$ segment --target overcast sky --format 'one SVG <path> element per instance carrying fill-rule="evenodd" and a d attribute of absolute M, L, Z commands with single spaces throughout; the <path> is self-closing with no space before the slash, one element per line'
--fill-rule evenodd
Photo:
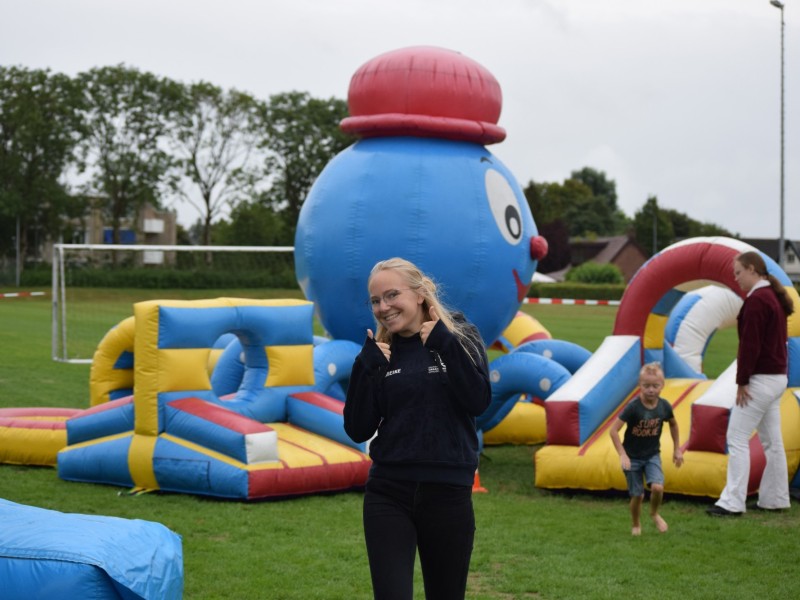
<path fill-rule="evenodd" d="M 780 11 L 765 0 L 364 0 L 3 0 L 0 27 L 0 63 L 74 74 L 90 68 L 121 63 L 185 82 L 201 80 L 250 92 L 260 98 L 291 90 L 308 91 L 314 96 L 346 98 L 350 77 L 361 64 L 382 53 L 407 46 L 434 45 L 458 51 L 484 65 L 500 81 L 504 102 L 499 124 L 507 130 L 507 140 L 490 147 L 524 186 L 530 181 L 559 182 L 586 165 L 603 171 L 616 182 L 620 208 L 631 217 L 650 195 L 657 195 L 659 204 L 748 237 L 778 237 L 780 196 Z M 785 1 L 786 110 L 785 143 L 785 230 L 787 238 L 800 238 L 800 2 Z M 185 225 L 199 216 L 187 205 L 178 210 Z"/>

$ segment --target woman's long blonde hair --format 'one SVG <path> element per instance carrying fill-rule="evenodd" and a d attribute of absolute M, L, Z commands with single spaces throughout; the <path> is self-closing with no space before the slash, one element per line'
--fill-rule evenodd
<path fill-rule="evenodd" d="M 423 297 L 422 307 L 427 321 L 431 318 L 429 310 L 432 306 L 442 323 L 457 337 L 461 345 L 472 359 L 480 354 L 477 344 L 479 340 L 474 340 L 467 332 L 468 327 L 466 323 L 453 318 L 451 311 L 443 305 L 439 297 L 437 284 L 414 264 L 406 259 L 396 257 L 377 262 L 372 269 L 368 281 L 368 285 L 376 274 L 381 271 L 390 270 L 398 272 L 403 278 L 409 289 Z M 380 342 L 391 343 L 392 335 L 376 318 L 377 325 L 375 339 Z"/>

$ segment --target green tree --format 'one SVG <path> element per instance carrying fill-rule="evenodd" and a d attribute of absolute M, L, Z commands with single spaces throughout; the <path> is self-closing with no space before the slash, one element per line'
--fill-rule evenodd
<path fill-rule="evenodd" d="M 692 237 L 715 236 L 737 237 L 738 236 L 715 224 L 703 223 L 691 218 L 687 215 L 673 209 L 659 207 L 657 197 L 651 195 L 641 209 L 636 212 L 633 219 L 633 229 L 636 240 L 642 248 L 650 249 L 653 254 L 678 241 Z"/>
<path fill-rule="evenodd" d="M 569 184 L 529 182 L 523 191 L 539 231 L 548 243 L 548 254 L 538 265 L 537 270 L 543 273 L 548 273 L 561 270 L 571 263 L 570 240 L 572 233 L 572 224 L 568 221 L 569 217 L 567 207 L 571 204 L 580 204 L 591 196 L 591 190 L 584 184 L 574 180 L 569 180 Z"/>
<path fill-rule="evenodd" d="M 563 220 L 558 219 L 539 226 L 539 234 L 543 236 L 548 242 L 548 251 L 546 256 L 539 263 L 536 270 L 543 273 L 550 273 L 561 270 L 566 267 L 571 263 L 571 252 L 569 231 Z"/>
<path fill-rule="evenodd" d="M 601 235 L 606 236 L 618 235 L 625 232 L 629 223 L 628 217 L 618 208 L 617 201 L 616 182 L 608 178 L 605 172 L 584 166 L 581 170 L 573 171 L 570 178 L 584 184 L 590 188 L 596 202 L 601 206 L 595 211 L 600 220 L 595 230 Z"/>
<path fill-rule="evenodd" d="M 114 243 L 119 243 L 121 224 L 125 218 L 135 217 L 146 202 L 160 207 L 162 194 L 174 190 L 175 178 L 172 172 L 175 162 L 167 150 L 167 134 L 173 126 L 183 98 L 180 84 L 165 78 L 122 65 L 92 69 L 77 76 L 83 90 L 87 109 L 88 134 L 83 143 L 83 158 L 91 167 L 91 179 L 86 192 L 100 199 L 97 203 L 112 226 Z"/>
<path fill-rule="evenodd" d="M 687 215 L 672 209 L 661 209 L 672 223 L 675 238 L 675 241 L 692 237 L 707 236 L 718 236 L 737 237 L 736 235 L 717 225 L 709 223 L 700 222 L 691 218 Z"/>
<path fill-rule="evenodd" d="M 640 246 L 645 249 L 651 249 L 652 256 L 675 241 L 675 234 L 669 214 L 659 208 L 657 197 L 651 195 L 640 210 L 634 214 L 633 223 L 633 229 L 635 237 Z"/>
<path fill-rule="evenodd" d="M 540 228 L 544 225 L 562 219 L 564 215 L 564 208 L 561 203 L 565 200 L 561 191 L 561 184 L 555 183 L 537 183 L 531 180 L 523 191 L 534 219 L 536 223 Z"/>
<path fill-rule="evenodd" d="M 547 183 L 539 184 L 532 182 L 526 187 L 524 191 L 535 220 L 540 227 L 547 225 L 556 221 L 561 221 L 566 225 L 569 236 L 573 237 L 594 234 L 606 235 L 603 223 L 603 218 L 597 215 L 603 211 L 602 205 L 594 196 L 590 187 L 582 182 L 575 179 L 568 179 L 561 183 Z"/>
<path fill-rule="evenodd" d="M 258 104 L 252 96 L 235 90 L 226 91 L 205 81 L 184 86 L 184 101 L 181 112 L 177 116 L 173 139 L 174 145 L 183 176 L 199 194 L 199 200 L 183 186 L 179 190 L 181 197 L 197 209 L 203 220 L 202 244 L 210 245 L 212 222 L 237 198 L 244 188 L 249 174 L 252 181 L 253 155 L 259 140 L 256 122 Z"/>
<path fill-rule="evenodd" d="M 292 245 L 293 241 L 292 230 L 284 220 L 283 215 L 274 211 L 271 207 L 259 203 L 241 202 L 231 211 L 230 220 L 223 220 L 215 226 L 213 242 L 222 245 L 273 246 L 285 246 Z"/>
<path fill-rule="evenodd" d="M 284 214 L 284 220 L 294 232 L 302 205 L 315 179 L 331 159 L 354 141 L 354 137 L 344 134 L 339 127 L 339 122 L 348 115 L 346 101 L 334 98 L 324 100 L 311 97 L 308 93 L 295 91 L 273 95 L 262 109 L 262 121 L 266 135 L 261 146 L 269 153 L 264 166 L 271 185 L 268 191 L 262 196 L 262 200 Z"/>
<path fill-rule="evenodd" d="M 563 188 L 565 194 L 563 218 L 568 225 L 571 237 L 587 237 L 611 235 L 613 231 L 611 227 L 611 217 L 607 211 L 604 201 L 594 196 L 590 187 L 580 181 L 573 179 L 569 179 L 564 181 Z"/>
<path fill-rule="evenodd" d="M 530 182 L 524 191 L 536 223 L 541 228 L 560 220 L 566 224 L 570 236 L 575 237 L 600 236 L 612 236 L 624 233 L 628 224 L 627 217 L 618 209 L 615 182 L 608 179 L 605 174 L 585 166 L 582 170 L 573 172 L 571 177 L 562 183 L 540 183 Z"/>
<path fill-rule="evenodd" d="M 8 253 L 15 244 L 17 223 L 21 233 L 19 241 L 21 257 L 27 256 L 30 249 L 38 249 L 38 243 L 49 237 L 56 238 L 66 225 L 65 217 L 81 216 L 83 210 L 82 199 L 72 196 L 65 180 L 65 172 L 75 159 L 75 149 L 82 133 L 82 101 L 78 86 L 73 80 L 62 74 L 53 74 L 46 70 L 30 70 L 20 67 L 0 67 L 0 218 L 0 249 Z"/>

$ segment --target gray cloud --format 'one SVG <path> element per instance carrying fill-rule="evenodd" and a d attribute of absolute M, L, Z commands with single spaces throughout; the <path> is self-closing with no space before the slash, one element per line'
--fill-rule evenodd
<path fill-rule="evenodd" d="M 491 148 L 513 171 L 523 186 L 529 181 L 561 181 L 585 165 L 603 170 L 617 182 L 621 209 L 630 215 L 651 195 L 658 195 L 660 204 L 749 237 L 777 237 L 779 219 L 780 13 L 765 0 L 603 0 L 540 1 L 412 0 L 397 2 L 370 0 L 192 1 L 33 0 L 6 4 L 0 32 L 1 63 L 49 69 L 70 74 L 96 66 L 123 63 L 183 81 L 207 80 L 222 86 L 246 90 L 264 99 L 275 93 L 302 89 L 320 97 L 346 97 L 350 76 L 362 63 L 383 52 L 411 45 L 436 45 L 459 51 L 489 68 L 503 87 L 504 105 L 500 123 L 508 132 L 508 140 Z M 786 6 L 786 235 L 800 239 L 800 183 L 800 111 L 799 107 L 800 19 Z M 188 207 L 180 210 L 184 222 L 197 218 Z"/>

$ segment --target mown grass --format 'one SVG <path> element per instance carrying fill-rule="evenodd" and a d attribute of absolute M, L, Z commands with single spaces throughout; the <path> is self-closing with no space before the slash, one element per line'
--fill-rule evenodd
<path fill-rule="evenodd" d="M 783 514 L 750 513 L 736 520 L 709 519 L 703 511 L 711 500 L 668 496 L 663 512 L 671 531 L 659 536 L 648 521 L 642 538 L 631 538 L 626 498 L 620 494 L 550 492 L 533 487 L 533 456 L 538 446 L 487 447 L 481 460 L 480 477 L 489 493 L 474 495 L 478 526 L 467 597 L 474 600 L 547 599 L 609 599 L 655 596 L 663 600 L 691 598 L 789 598 L 796 594 L 799 510 L 796 506 Z M 117 487 L 61 481 L 53 469 L 0 465 L 0 498 L 62 511 L 136 518 L 161 522 L 183 536 L 186 599 L 244 599 L 255 598 L 347 600 L 369 598 L 371 593 L 361 530 L 361 493 L 355 492 L 264 502 L 236 502 L 174 494 L 127 495 Z M 0 406 L 88 406 L 88 365 L 57 364 L 50 360 L 50 298 L 0 300 Z M 608 307 L 526 306 L 556 338 L 571 340 L 593 351 L 612 330 L 616 310 Z M 733 358 L 736 334 L 718 333 L 705 362 L 726 367 Z M 121 297 L 103 296 L 103 303 L 131 304 Z M 417 598 L 422 598 L 421 580 L 417 571 Z"/>

